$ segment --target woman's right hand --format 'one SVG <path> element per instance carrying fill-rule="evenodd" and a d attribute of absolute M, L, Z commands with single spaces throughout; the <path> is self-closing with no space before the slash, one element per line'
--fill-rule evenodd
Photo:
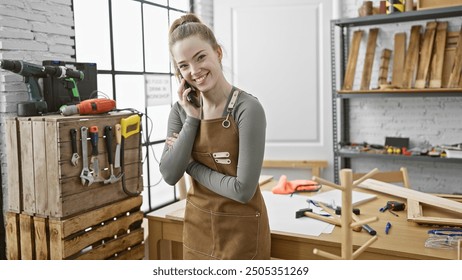
<path fill-rule="evenodd" d="M 192 90 L 190 87 L 188 88 L 185 87 L 186 81 L 184 78 L 181 81 L 178 91 L 179 102 L 187 114 L 188 115 L 195 118 L 200 118 L 200 108 L 195 107 L 194 105 L 187 100 L 187 96 Z"/>

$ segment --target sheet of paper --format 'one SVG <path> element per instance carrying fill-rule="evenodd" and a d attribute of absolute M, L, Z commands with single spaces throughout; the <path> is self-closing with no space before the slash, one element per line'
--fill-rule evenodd
<path fill-rule="evenodd" d="M 307 196 L 298 195 L 294 194 L 293 196 L 288 195 L 274 194 L 269 191 L 262 191 L 263 196 L 267 207 L 270 225 L 270 229 L 273 231 L 277 231 L 287 233 L 291 233 L 303 235 L 318 236 L 322 233 L 331 233 L 335 226 L 328 223 L 307 217 L 303 217 L 296 219 L 295 216 L 296 211 L 304 208 L 308 208 Z"/>
<path fill-rule="evenodd" d="M 333 206 L 333 205 L 341 207 L 342 205 L 342 192 L 339 190 L 334 189 L 336 190 L 332 190 L 324 192 L 314 195 L 309 198 L 310 199 L 317 202 L 320 202 L 327 205 Z M 361 192 L 353 191 L 352 194 L 352 205 L 355 206 L 366 202 L 376 198 L 377 196 L 373 194 L 369 194 Z"/>

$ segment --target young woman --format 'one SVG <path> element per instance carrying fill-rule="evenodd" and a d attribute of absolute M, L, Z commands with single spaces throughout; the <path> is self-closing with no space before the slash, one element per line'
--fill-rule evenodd
<path fill-rule="evenodd" d="M 222 71 L 221 61 L 223 53 L 212 31 L 193 14 L 187 14 L 176 20 L 169 29 L 169 48 L 177 74 L 181 81 L 178 92 L 179 100 L 173 107 L 169 116 L 167 138 L 160 165 L 160 170 L 165 181 L 174 186 L 186 172 L 192 177 L 192 185 L 187 195 L 183 239 L 183 259 L 270 259 L 270 232 L 266 207 L 258 185 L 264 153 L 266 126 L 266 119 L 263 107 L 255 97 L 233 86 L 226 80 Z M 198 107 L 189 101 L 192 97 L 197 99 Z M 195 89 L 195 96 L 187 97 Z"/>

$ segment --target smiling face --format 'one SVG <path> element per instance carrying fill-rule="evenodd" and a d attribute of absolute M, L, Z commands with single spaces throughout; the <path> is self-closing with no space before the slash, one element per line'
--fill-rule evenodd
<path fill-rule="evenodd" d="M 191 36 L 176 42 L 172 47 L 171 51 L 176 64 L 181 74 L 190 85 L 202 92 L 207 92 L 213 89 L 224 80 L 221 65 L 221 61 L 222 53 L 221 48 L 213 49 L 209 43 L 198 36 Z"/>

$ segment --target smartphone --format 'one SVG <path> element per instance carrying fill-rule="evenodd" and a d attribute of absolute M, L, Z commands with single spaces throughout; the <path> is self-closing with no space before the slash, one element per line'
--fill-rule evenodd
<path fill-rule="evenodd" d="M 201 107 L 200 103 L 198 99 L 197 93 L 194 88 L 190 86 L 186 81 L 185 83 L 185 89 L 190 88 L 191 88 L 191 91 L 188 93 L 187 97 L 187 101 L 194 105 L 195 107 L 199 108 Z"/>
<path fill-rule="evenodd" d="M 199 101 L 198 98 L 196 90 L 189 84 L 188 84 L 185 79 L 185 83 L 184 85 L 185 89 L 191 88 L 191 90 L 188 94 L 187 97 L 187 101 L 194 105 L 195 107 L 200 108 L 201 106 Z M 179 78 L 184 79 L 180 74 Z M 181 80 L 180 81 L 181 83 Z"/>

